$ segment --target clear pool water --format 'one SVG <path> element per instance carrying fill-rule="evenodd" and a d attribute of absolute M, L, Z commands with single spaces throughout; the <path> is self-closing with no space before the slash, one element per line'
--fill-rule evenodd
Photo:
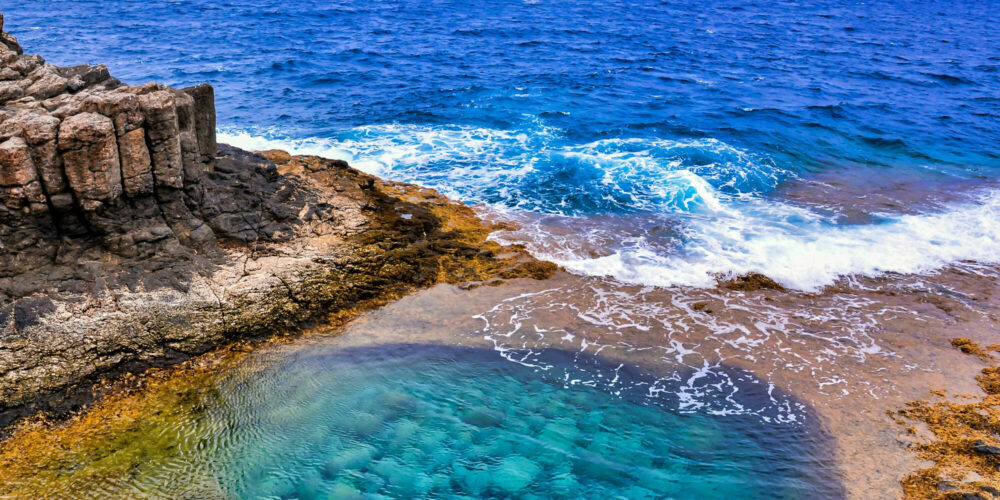
<path fill-rule="evenodd" d="M 241 375 L 239 370 L 210 390 L 202 391 L 191 415 L 161 428 L 156 439 L 187 451 L 141 464 L 133 475 L 102 486 L 107 494 L 220 495 L 242 498 L 741 498 L 801 498 L 812 495 L 829 498 L 841 495 L 823 449 L 823 436 L 806 426 L 762 425 L 758 418 L 684 415 L 666 410 L 642 387 L 654 379 L 635 370 L 617 372 L 627 390 L 618 396 L 588 386 L 570 386 L 525 366 L 507 362 L 490 350 L 436 346 L 391 345 L 365 348 L 300 350 L 296 354 L 265 358 Z M 548 350 L 539 355 L 556 368 L 580 362 L 579 356 Z"/>

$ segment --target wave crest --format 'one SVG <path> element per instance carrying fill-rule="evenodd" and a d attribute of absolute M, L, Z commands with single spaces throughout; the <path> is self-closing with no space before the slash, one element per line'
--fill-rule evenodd
<path fill-rule="evenodd" d="M 219 140 L 251 150 L 278 148 L 297 153 L 344 159 L 356 167 L 382 177 L 426 185 L 456 199 L 490 206 L 496 216 L 516 219 L 522 230 L 493 235 L 502 242 L 525 243 L 536 256 L 555 262 L 578 274 L 612 277 L 624 282 L 658 286 L 714 286 L 719 276 L 760 272 L 791 288 L 814 291 L 844 276 L 927 272 L 964 260 L 997 262 L 1000 250 L 1000 191 L 986 191 L 964 203 L 955 203 L 935 213 L 884 216 L 877 224 L 840 225 L 826 216 L 766 195 L 790 175 L 766 159 L 713 139 L 616 138 L 581 144 L 568 143 L 561 131 L 533 122 L 521 131 L 460 126 L 380 125 L 343 130 L 330 138 L 283 139 L 273 131 L 221 130 Z"/>

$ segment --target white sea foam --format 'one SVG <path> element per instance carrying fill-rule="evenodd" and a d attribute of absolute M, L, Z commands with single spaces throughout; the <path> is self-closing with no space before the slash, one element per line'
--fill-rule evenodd
<path fill-rule="evenodd" d="M 832 283 L 842 276 L 857 275 L 875 276 L 887 273 L 915 274 L 929 272 L 966 260 L 991 263 L 1000 262 L 1000 191 L 988 190 L 974 195 L 967 202 L 952 204 L 940 212 L 891 216 L 884 222 L 860 225 L 837 225 L 803 209 L 774 201 L 756 200 L 740 204 L 728 203 L 713 217 L 694 217 L 683 220 L 683 243 L 678 251 L 668 252 L 640 238 L 627 247 L 611 249 L 606 255 L 595 257 L 572 252 L 573 243 L 545 240 L 545 235 L 529 235 L 525 232 L 497 236 L 502 241 L 525 240 L 538 256 L 555 262 L 574 272 L 596 276 L 610 276 L 624 282 L 660 286 L 714 286 L 717 274 L 736 275 L 752 272 L 762 273 L 790 288 L 813 291 Z"/>
<path fill-rule="evenodd" d="M 844 276 L 929 272 L 960 261 L 1000 262 L 1000 191 L 982 191 L 936 212 L 911 215 L 886 214 L 882 222 L 860 225 L 840 225 L 813 211 L 779 200 L 763 198 L 754 186 L 768 189 L 788 175 L 765 160 L 716 140 L 607 139 L 579 145 L 565 144 L 558 131 L 540 125 L 529 130 L 504 130 L 458 126 L 403 125 L 360 126 L 329 138 L 286 140 L 273 131 L 221 130 L 218 140 L 251 150 L 278 148 L 296 153 L 348 160 L 356 168 L 381 176 L 430 186 L 464 201 L 488 204 L 498 213 L 516 211 L 548 214 L 547 218 L 573 217 L 576 225 L 586 227 L 579 214 L 589 208 L 626 208 L 634 213 L 604 218 L 574 235 L 560 235 L 547 223 L 529 223 L 520 232 L 495 234 L 496 240 L 527 243 L 532 252 L 580 274 L 611 277 L 624 282 L 660 286 L 715 286 L 716 276 L 760 272 L 791 288 L 814 291 Z M 575 178 L 559 186 L 560 175 L 580 175 L 592 192 L 573 193 Z M 636 226 L 639 217 L 652 228 L 660 223 L 670 228 L 669 235 L 645 234 L 646 227 Z"/>

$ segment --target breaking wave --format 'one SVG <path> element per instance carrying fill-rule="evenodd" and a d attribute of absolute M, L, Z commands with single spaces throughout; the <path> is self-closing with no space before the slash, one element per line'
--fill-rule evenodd
<path fill-rule="evenodd" d="M 874 223 L 845 225 L 828 216 L 774 196 L 776 186 L 795 175 L 766 158 L 710 138 L 674 140 L 655 138 L 604 139 L 582 144 L 568 143 L 562 131 L 535 123 L 522 130 L 399 124 L 356 127 L 327 138 L 285 139 L 276 131 L 221 130 L 219 140 L 251 150 L 278 148 L 294 152 L 348 160 L 356 168 L 387 178 L 430 186 L 454 198 L 488 207 L 492 215 L 515 220 L 522 229 L 493 235 L 499 241 L 523 243 L 538 257 L 551 260 L 578 274 L 612 277 L 622 282 L 659 286 L 713 286 L 720 276 L 760 272 L 791 288 L 812 291 L 833 283 L 841 276 L 928 272 L 964 260 L 996 262 L 1000 253 L 1000 191 L 982 190 L 930 214 L 884 214 Z"/>

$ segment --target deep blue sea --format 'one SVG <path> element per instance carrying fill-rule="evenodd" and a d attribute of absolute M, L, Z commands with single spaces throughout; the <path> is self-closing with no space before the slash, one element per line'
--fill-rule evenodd
<path fill-rule="evenodd" d="M 431 186 L 521 229 L 494 233 L 499 241 L 515 242 L 583 277 L 564 275 L 482 311 L 461 308 L 465 296 L 444 294 L 456 304 L 416 305 L 382 316 L 382 330 L 419 335 L 430 324 L 448 330 L 448 314 L 484 321 L 483 331 L 448 331 L 487 343 L 483 353 L 373 359 L 343 355 L 271 361 L 243 382 L 213 387 L 204 412 L 170 430 L 175 442 L 198 444 L 189 462 L 147 465 L 157 487 L 199 486 L 192 471 L 210 471 L 210 483 L 236 497 L 285 498 L 480 497 L 569 498 L 839 497 L 842 493 L 823 435 L 808 434 L 812 402 L 849 401 L 821 407 L 842 432 L 878 434 L 847 465 L 866 470 L 852 481 L 891 473 L 894 488 L 900 462 L 882 462 L 897 435 L 858 415 L 884 415 L 878 399 L 899 397 L 893 381 L 940 372 L 939 360 L 883 331 L 913 333 L 913 338 L 957 324 L 946 306 L 888 300 L 835 291 L 863 289 L 872 277 L 928 274 L 963 263 L 962 278 L 1000 258 L 1000 1 L 524 0 L 520 1 L 0 0 L 6 26 L 28 51 L 57 64 L 103 63 L 128 84 L 156 81 L 181 87 L 209 81 L 215 88 L 220 141 L 255 150 L 274 148 L 341 159 L 376 175 Z M 659 379 L 640 387 L 663 407 L 641 398 L 615 398 L 621 366 L 587 375 L 578 358 L 544 366 L 534 359 L 551 347 L 616 359 L 652 357 Z M 760 271 L 790 289 L 833 292 L 756 297 L 713 289 L 722 277 Z M 972 301 L 994 292 L 987 285 L 961 296 L 944 281 L 921 287 Z M 753 371 L 737 384 L 728 363 Z M 766 413 L 736 397 L 757 396 Z M 500 364 L 491 347 L 514 363 Z M 804 394 L 803 402 L 777 394 Z"/>
<path fill-rule="evenodd" d="M 528 229 L 504 238 L 525 242 L 538 254 L 579 272 L 646 284 L 710 286 L 719 274 L 760 271 L 791 287 L 814 290 L 847 275 L 930 271 L 959 260 L 996 261 L 1000 256 L 1000 195 L 995 189 L 1000 163 L 1000 3 L 975 1 L 620 1 L 558 0 L 456 2 L 450 1 L 89 1 L 7 2 L 0 4 L 21 44 L 56 64 L 107 63 L 113 74 L 132 84 L 155 80 L 177 86 L 210 81 L 216 88 L 221 139 L 248 148 L 276 147 L 350 160 L 355 166 L 384 176 L 433 186 L 454 197 L 526 220 Z"/>

